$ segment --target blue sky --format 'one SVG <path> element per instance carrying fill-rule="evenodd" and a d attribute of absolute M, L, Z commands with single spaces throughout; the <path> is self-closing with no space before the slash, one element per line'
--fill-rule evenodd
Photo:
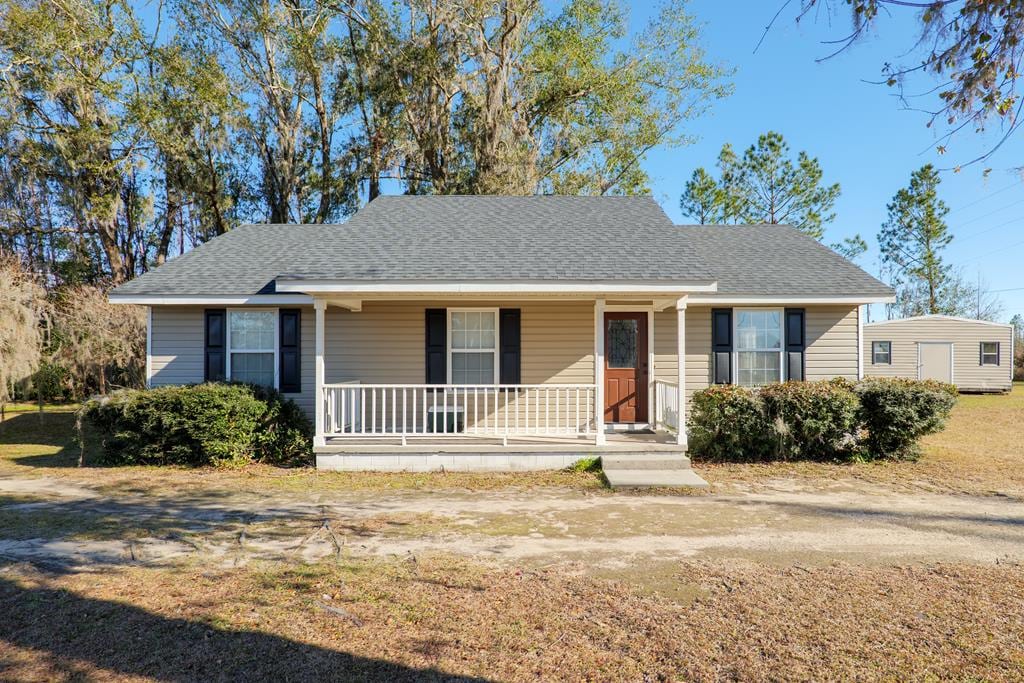
<path fill-rule="evenodd" d="M 755 55 L 754 48 L 782 0 L 743 3 L 693 0 L 689 10 L 704 26 L 702 42 L 709 59 L 735 68 L 733 95 L 716 103 L 708 115 L 687 124 L 687 132 L 700 137 L 697 143 L 683 148 L 654 150 L 645 161 L 654 196 L 676 222 L 686 222 L 678 206 L 679 194 L 694 168 L 702 165 L 712 170 L 722 143 L 730 142 L 741 151 L 770 129 L 782 133 L 794 152 L 803 149 L 820 160 L 828 182 L 839 182 L 843 188 L 834 223 L 827 228 L 827 242 L 860 232 L 872 248 L 859 262 L 869 272 L 878 273 L 878 256 L 875 237 L 886 216 L 886 204 L 908 181 L 912 171 L 929 162 L 943 169 L 974 158 L 998 141 L 998 124 L 989 134 L 960 133 L 942 157 L 935 152 L 938 132 L 926 127 L 927 115 L 901 110 L 890 88 L 865 82 L 878 79 L 882 63 L 893 60 L 909 48 L 918 31 L 912 11 L 895 10 L 876 32 L 846 52 L 821 64 L 815 61 L 832 51 L 820 41 L 838 38 L 849 30 L 849 15 L 793 23 L 793 12 L 781 15 Z M 940 194 L 951 210 L 947 221 L 955 237 L 946 257 L 973 279 L 980 273 L 993 291 L 1024 287 L 1024 180 L 1012 167 L 1024 165 L 1024 132 L 1005 144 L 987 163 L 944 174 Z M 1000 291 L 1004 319 L 1024 310 L 1024 291 Z M 654 6 L 632 3 L 631 27 L 640 30 Z M 981 174 L 985 167 L 993 168 L 987 179 Z M 925 99 L 921 105 L 935 105 L 936 99 Z"/>

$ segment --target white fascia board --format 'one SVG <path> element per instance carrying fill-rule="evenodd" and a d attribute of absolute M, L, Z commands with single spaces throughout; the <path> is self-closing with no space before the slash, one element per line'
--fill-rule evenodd
<path fill-rule="evenodd" d="M 891 303 L 895 301 L 895 296 L 766 296 L 755 295 L 750 296 L 719 295 L 721 296 L 689 296 L 687 301 L 691 304 L 737 305 L 826 305 L 830 304 L 841 305 L 861 305 L 871 303 Z"/>
<path fill-rule="evenodd" d="M 164 305 L 222 305 L 226 306 L 241 305 L 309 305 L 313 303 L 313 297 L 303 294 L 269 295 L 232 296 L 152 295 L 127 295 L 109 294 L 108 299 L 111 304 Z"/>
<path fill-rule="evenodd" d="M 522 282 L 480 281 L 459 282 L 413 281 L 389 281 L 287 280 L 276 280 L 276 287 L 279 292 L 303 292 L 313 294 L 343 293 L 364 295 L 381 294 L 611 294 L 685 294 L 693 292 L 709 293 L 717 290 L 717 282 L 692 283 L 610 282 L 571 281 L 559 282 L 531 281 Z"/>

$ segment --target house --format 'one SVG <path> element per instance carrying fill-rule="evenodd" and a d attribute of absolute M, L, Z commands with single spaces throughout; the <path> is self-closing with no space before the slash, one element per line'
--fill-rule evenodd
<path fill-rule="evenodd" d="M 751 385 L 780 381 L 860 376 L 860 306 L 893 299 L 891 289 L 811 238 L 787 226 L 675 226 L 653 199 L 642 197 L 385 196 L 377 198 L 341 225 L 246 225 L 225 234 L 112 291 L 110 300 L 150 307 L 146 378 L 151 386 L 229 379 L 274 385 L 297 401 L 315 420 L 317 467 L 340 469 L 512 469 L 561 467 L 591 453 L 601 454 L 606 462 L 640 453 L 683 454 L 686 448 L 685 407 L 693 392 L 717 382 Z"/>
<path fill-rule="evenodd" d="M 905 377 L 917 379 L 934 379 L 954 384 L 963 392 L 1007 392 L 1012 389 L 1014 338 L 1012 325 L 940 315 L 927 315 L 864 324 L 863 352 L 866 376 Z"/>

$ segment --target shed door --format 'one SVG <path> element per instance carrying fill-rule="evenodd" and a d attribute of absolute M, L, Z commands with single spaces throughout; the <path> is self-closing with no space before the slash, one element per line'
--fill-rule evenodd
<path fill-rule="evenodd" d="M 952 343 L 944 342 L 920 342 L 919 347 L 918 379 L 932 379 L 952 384 L 952 369 L 953 347 Z"/>
<path fill-rule="evenodd" d="M 648 364 L 647 313 L 605 313 L 605 418 L 607 422 L 624 423 L 647 423 Z"/>

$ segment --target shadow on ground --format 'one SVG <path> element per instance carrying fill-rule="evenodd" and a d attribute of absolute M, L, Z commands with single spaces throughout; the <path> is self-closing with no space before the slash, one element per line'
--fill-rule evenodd
<path fill-rule="evenodd" d="M 0 444 L 7 446 L 38 446 L 48 451 L 56 448 L 55 452 L 40 453 L 25 449 L 26 453 L 9 456 L 7 460 L 18 465 L 31 468 L 60 468 L 77 466 L 80 451 L 75 424 L 76 420 L 74 411 L 56 411 L 54 412 L 27 412 L 10 415 L 0 423 Z M 86 464 L 98 445 L 92 437 L 87 442 L 87 451 Z"/>
<path fill-rule="evenodd" d="M 152 677 L 160 681 L 263 680 L 379 680 L 384 681 L 427 680 L 480 681 L 484 679 L 446 674 L 433 669 L 412 668 L 386 661 L 364 658 L 258 631 L 219 628 L 198 621 L 162 616 L 131 605 L 105 600 L 86 598 L 66 590 L 41 587 L 27 588 L 9 580 L 0 579 L 0 639 L 16 646 L 43 654 L 51 674 L 62 673 L 71 679 L 91 678 L 84 664 L 121 675 Z M 11 663 L 0 662 L 0 678 L 9 680 Z"/>

